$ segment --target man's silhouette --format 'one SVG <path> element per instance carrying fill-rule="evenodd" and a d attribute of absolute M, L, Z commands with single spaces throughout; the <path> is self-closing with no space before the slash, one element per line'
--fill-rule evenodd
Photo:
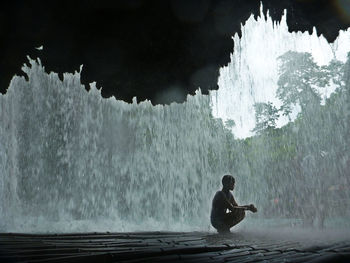
<path fill-rule="evenodd" d="M 211 219 L 211 223 L 215 229 L 216 228 L 219 233 L 225 233 L 230 232 L 230 228 L 237 224 L 244 219 L 245 215 L 245 210 L 249 210 L 255 213 L 257 210 L 253 204 L 248 205 L 239 207 L 230 191 L 234 189 L 235 179 L 230 175 L 225 175 L 222 179 L 222 183 L 223 187 L 222 190 L 217 192 L 214 197 L 212 202 Z M 225 213 L 228 208 L 230 211 L 229 213 Z"/>

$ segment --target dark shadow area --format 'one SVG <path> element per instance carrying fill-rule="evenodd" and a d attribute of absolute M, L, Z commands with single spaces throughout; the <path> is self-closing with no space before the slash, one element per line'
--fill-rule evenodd
<path fill-rule="evenodd" d="M 182 102 L 188 94 L 192 94 L 200 86 L 205 95 L 210 89 L 217 89 L 217 80 L 220 68 L 229 62 L 233 46 L 231 36 L 240 32 L 240 25 L 252 14 L 259 15 L 260 1 L 252 0 L 241 0 L 229 1 L 225 0 L 167 1 L 162 0 L 76 1 L 17 1 L 3 3 L 0 10 L 0 92 L 5 93 L 13 74 L 22 74 L 20 68 L 27 61 L 26 56 L 39 57 L 48 71 L 58 72 L 62 78 L 62 73 L 75 71 L 83 64 L 82 78 L 84 85 L 96 80 L 98 87 L 103 87 L 102 93 L 105 98 L 112 96 L 130 102 L 135 95 L 139 101 L 150 99 L 154 103 Z M 311 1 L 279 0 L 263 0 L 264 12 L 268 9 L 275 22 L 280 19 L 284 9 L 288 10 L 287 20 L 290 31 L 310 31 L 316 26 L 318 34 L 323 34 L 330 43 L 337 37 L 339 30 L 349 27 L 348 9 L 342 1 L 324 0 Z M 43 50 L 34 49 L 43 45 Z"/>

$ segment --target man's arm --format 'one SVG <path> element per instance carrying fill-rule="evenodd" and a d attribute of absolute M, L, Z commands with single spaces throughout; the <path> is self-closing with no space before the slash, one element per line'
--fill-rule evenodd
<path fill-rule="evenodd" d="M 240 206 L 232 206 L 236 209 L 241 209 L 248 210 L 254 213 L 257 212 L 257 208 L 252 204 L 248 205 Z"/>
<path fill-rule="evenodd" d="M 233 209 L 239 209 L 248 210 L 254 212 L 254 213 L 258 211 L 257 210 L 253 204 L 247 205 L 241 205 L 243 206 L 238 205 L 238 204 L 235 200 L 232 194 L 230 194 L 230 198 L 229 202 L 232 206 Z M 234 210 L 229 209 L 232 211 Z"/>
<path fill-rule="evenodd" d="M 257 211 L 256 207 L 252 204 L 248 205 L 240 206 L 232 206 L 236 209 L 242 209 L 251 211 L 255 213 L 256 211 L 257 213 Z"/>
<path fill-rule="evenodd" d="M 230 210 L 230 211 L 234 211 L 235 207 L 234 209 L 234 204 L 232 202 L 231 203 L 229 199 L 227 199 L 226 194 L 225 196 L 224 192 L 221 191 L 221 195 L 223 199 L 224 203 L 225 201 L 226 207 L 226 208 Z"/>
<path fill-rule="evenodd" d="M 252 204 L 249 205 L 239 206 L 231 194 L 231 198 L 230 196 L 231 201 L 227 199 L 224 193 L 222 191 L 222 195 L 224 199 L 226 202 L 227 209 L 231 210 L 229 211 L 234 211 L 234 209 L 242 209 L 251 211 L 255 213 L 256 211 L 257 213 L 257 208 Z"/>

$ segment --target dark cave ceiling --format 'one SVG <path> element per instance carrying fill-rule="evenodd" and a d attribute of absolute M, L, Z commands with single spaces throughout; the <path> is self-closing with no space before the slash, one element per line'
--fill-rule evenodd
<path fill-rule="evenodd" d="M 264 13 L 268 8 L 273 20 L 280 20 L 283 10 L 287 8 L 287 21 L 290 31 L 311 31 L 313 27 L 330 42 L 334 41 L 340 30 L 350 27 L 350 0 L 220 0 L 145 0 L 99 1 L 94 0 L 78 1 L 14 1 L 2 5 L 0 12 L 0 45 L 1 49 L 0 68 L 0 92 L 5 93 L 13 74 L 22 74 L 20 68 L 27 60 L 27 55 L 33 58 L 39 57 L 48 72 L 53 71 L 60 73 L 76 71 L 83 63 L 82 79 L 83 85 L 96 80 L 98 87 L 102 87 L 102 96 L 107 97 L 112 96 L 130 102 L 135 95 L 139 101 L 150 99 L 154 104 L 175 101 L 182 102 L 187 94 L 193 94 L 199 85 L 205 94 L 211 89 L 217 89 L 217 80 L 220 67 L 228 64 L 230 52 L 234 52 L 231 36 L 240 31 L 240 25 L 252 14 L 259 15 L 260 3 L 263 3 Z M 158 95 L 166 90 L 174 87 L 179 91 L 174 97 L 167 98 Z M 39 50 L 33 48 L 42 45 L 45 49 Z"/>

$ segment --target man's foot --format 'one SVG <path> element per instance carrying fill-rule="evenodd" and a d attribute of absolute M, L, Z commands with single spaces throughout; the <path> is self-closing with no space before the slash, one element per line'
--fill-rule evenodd
<path fill-rule="evenodd" d="M 218 233 L 221 234 L 226 234 L 231 233 L 230 230 L 231 229 L 222 229 L 218 230 Z"/>

